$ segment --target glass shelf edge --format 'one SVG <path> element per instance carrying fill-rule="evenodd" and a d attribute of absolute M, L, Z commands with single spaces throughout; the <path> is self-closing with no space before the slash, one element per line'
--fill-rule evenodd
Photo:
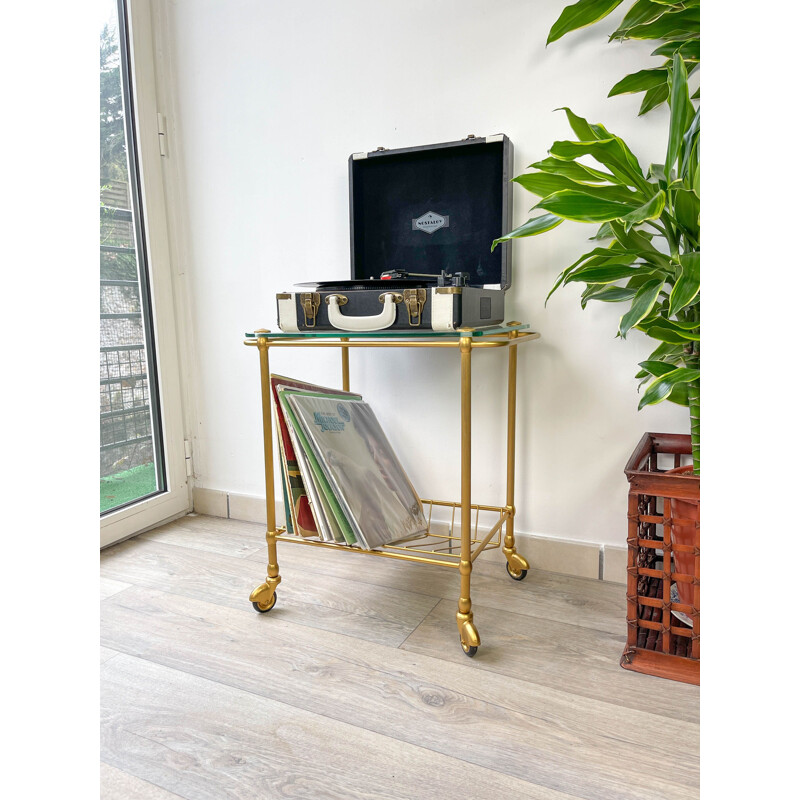
<path fill-rule="evenodd" d="M 262 337 L 273 339 L 290 339 L 300 341 L 304 341 L 316 339 L 370 339 L 387 340 L 391 339 L 400 340 L 433 339 L 456 339 L 467 336 L 476 338 L 519 331 L 528 330 L 531 326 L 525 322 L 511 326 L 505 325 L 470 330 L 440 331 L 426 331 L 346 332 L 332 332 L 328 331 L 316 333 L 310 332 L 291 333 L 279 332 L 264 332 L 255 331 L 245 333 L 245 338 L 254 339 Z"/>

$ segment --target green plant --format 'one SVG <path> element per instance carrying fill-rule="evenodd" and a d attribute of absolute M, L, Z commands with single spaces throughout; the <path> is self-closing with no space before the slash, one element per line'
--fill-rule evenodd
<path fill-rule="evenodd" d="M 634 327 L 659 343 L 648 359 L 640 363 L 640 388 L 646 384 L 638 408 L 668 400 L 689 407 L 695 474 L 700 470 L 700 234 L 699 225 L 700 161 L 699 156 L 700 114 L 690 98 L 687 64 L 681 52 L 688 42 L 699 41 L 699 2 L 673 3 L 638 0 L 611 38 L 662 38 L 657 32 L 672 37 L 654 53 L 672 51 L 668 66 L 660 68 L 666 75 L 666 97 L 671 117 L 664 164 L 651 164 L 646 173 L 625 141 L 599 124 L 591 124 L 565 107 L 567 118 L 577 140 L 554 142 L 548 157 L 529 166 L 532 171 L 513 180 L 542 199 L 532 208 L 543 212 L 494 242 L 491 249 L 508 240 L 542 234 L 567 220 L 601 224 L 591 241 L 611 241 L 589 251 L 561 272 L 547 298 L 562 285 L 578 282 L 587 284 L 580 301 L 583 308 L 590 299 L 627 305 L 619 321 L 618 336 L 625 338 Z M 622 0 L 582 0 L 566 9 L 551 30 L 548 42 L 603 17 Z M 627 86 L 627 91 L 645 91 L 645 103 L 652 109 L 656 100 L 641 78 L 629 76 L 614 87 Z M 635 14 L 658 13 L 663 7 L 668 9 L 649 22 L 634 24 Z M 663 16 L 672 17 L 673 30 L 668 28 Z M 594 160 L 594 165 L 579 161 L 586 156 Z"/>

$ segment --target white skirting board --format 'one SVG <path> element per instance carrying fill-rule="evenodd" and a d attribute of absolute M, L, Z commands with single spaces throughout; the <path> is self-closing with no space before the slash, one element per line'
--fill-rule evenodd
<path fill-rule="evenodd" d="M 580 577 L 599 579 L 619 583 L 626 583 L 627 551 L 625 547 L 586 542 L 572 541 L 534 535 L 517 530 L 516 536 L 520 552 L 528 559 L 534 568 Z M 197 487 L 193 491 L 194 513 L 257 523 L 266 524 L 265 498 Z M 282 497 L 276 500 L 276 525 L 285 525 Z"/>

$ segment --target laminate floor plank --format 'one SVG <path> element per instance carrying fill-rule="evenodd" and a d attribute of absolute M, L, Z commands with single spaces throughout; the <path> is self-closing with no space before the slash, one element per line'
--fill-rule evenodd
<path fill-rule="evenodd" d="M 137 587 L 104 604 L 101 626 L 103 642 L 121 651 L 282 702 L 525 780 L 534 784 L 583 798 L 621 800 L 689 797 L 697 783 L 697 726 L 584 698 L 533 683 L 475 670 L 470 662 L 452 664 L 433 658 L 295 625 L 265 616 L 255 620 L 244 612 Z M 673 741 L 672 763 L 665 763 L 662 754 L 642 749 L 641 742 L 657 735 Z M 629 764 L 639 767 L 632 775 Z"/>
<path fill-rule="evenodd" d="M 100 663 L 102 664 L 115 656 L 119 654 L 119 652 L 110 648 L 100 646 Z"/>
<path fill-rule="evenodd" d="M 123 654 L 102 667 L 102 713 L 101 736 L 102 759 L 108 764 L 190 800 L 309 798 L 320 800 L 402 800 L 433 797 L 442 800 L 481 796 L 522 797 L 538 800 L 567 800 L 571 797 L 480 767 L 254 694 Z"/>
<path fill-rule="evenodd" d="M 699 687 L 623 670 L 618 664 L 626 641 L 623 633 L 615 634 L 494 609 L 480 604 L 473 604 L 474 621 L 483 642 L 474 661 L 477 668 L 523 679 L 535 678 L 537 683 L 568 691 L 580 696 L 604 700 L 631 709 L 646 710 L 667 717 L 692 722 L 699 721 Z M 452 645 L 454 616 L 451 601 L 442 601 L 401 645 L 405 649 L 456 662 L 464 655 Z"/>
<path fill-rule="evenodd" d="M 99 590 L 101 600 L 105 599 L 113 595 L 130 587 L 132 584 L 127 583 L 114 580 L 101 576 L 99 580 L 100 585 Z"/>
<path fill-rule="evenodd" d="M 278 586 L 278 604 L 268 613 L 316 628 L 340 631 L 356 637 L 379 640 L 396 645 L 401 644 L 439 600 L 435 597 L 322 575 L 310 576 L 306 570 L 285 567 L 282 572 L 283 583 Z M 257 568 L 250 560 L 137 538 L 104 550 L 101 555 L 101 574 L 114 579 L 237 608 L 245 608 L 254 613 L 248 597 L 252 588 L 264 579 Z"/>
<path fill-rule="evenodd" d="M 136 800 L 186 800 L 181 796 L 170 792 L 154 784 L 140 779 L 112 766 L 101 762 L 100 769 L 100 800 L 125 800 L 129 798 L 136 798 Z"/>
<path fill-rule="evenodd" d="M 265 547 L 265 526 L 233 520 L 195 515 L 188 515 L 158 528 L 140 534 L 138 538 L 233 556 L 245 557 Z"/>
<path fill-rule="evenodd" d="M 505 560 L 482 563 L 482 553 L 473 566 L 471 592 L 473 601 L 501 611 L 508 609 L 518 613 L 615 633 L 625 633 L 625 586 L 596 580 L 560 575 L 532 569 L 523 581 L 513 581 L 505 570 Z M 452 599 L 456 606 L 460 593 L 460 578 L 456 569 L 418 564 L 382 558 L 380 568 L 375 568 L 375 557 L 286 542 L 278 543 L 278 567 L 305 567 L 310 573 L 327 575 Z M 269 562 L 266 547 L 249 556 L 248 560 L 264 565 Z"/>

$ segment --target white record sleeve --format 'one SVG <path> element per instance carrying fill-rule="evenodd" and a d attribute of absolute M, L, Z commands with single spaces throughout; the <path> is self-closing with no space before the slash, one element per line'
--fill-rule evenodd
<path fill-rule="evenodd" d="M 338 399 L 287 394 L 287 399 L 313 448 L 319 465 L 340 502 L 341 507 L 367 547 L 374 548 L 400 540 L 426 536 L 427 524 L 419 498 L 369 405 L 361 401 L 342 402 Z"/>

